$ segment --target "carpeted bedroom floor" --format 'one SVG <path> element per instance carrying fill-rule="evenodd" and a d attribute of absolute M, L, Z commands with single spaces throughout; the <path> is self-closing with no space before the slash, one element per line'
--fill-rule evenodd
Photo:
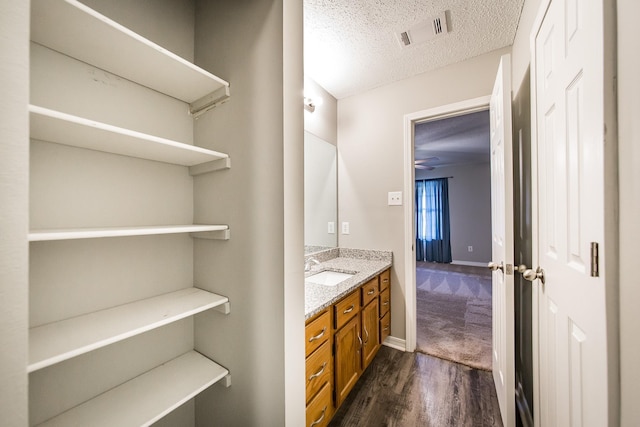
<path fill-rule="evenodd" d="M 491 370 L 492 325 L 491 312 L 492 297 L 491 292 L 491 274 L 488 268 L 424 262 L 416 262 L 417 304 L 417 350 L 427 354 L 466 365 L 476 369 Z"/>

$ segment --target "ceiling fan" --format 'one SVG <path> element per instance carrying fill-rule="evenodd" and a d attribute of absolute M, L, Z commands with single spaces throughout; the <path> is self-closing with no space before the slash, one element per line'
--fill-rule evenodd
<path fill-rule="evenodd" d="M 414 161 L 414 165 L 416 169 L 430 170 L 434 170 L 435 166 L 428 165 L 425 163 L 434 162 L 432 161 L 437 161 L 440 159 L 437 157 L 426 157 L 428 158 L 421 159 L 417 159 Z"/>

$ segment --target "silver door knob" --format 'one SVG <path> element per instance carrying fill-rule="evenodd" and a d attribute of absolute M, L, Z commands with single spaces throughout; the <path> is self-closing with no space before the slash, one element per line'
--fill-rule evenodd
<path fill-rule="evenodd" d="M 500 264 L 493 262 L 489 262 L 487 267 L 493 271 L 500 270 L 504 271 L 504 267 L 502 261 Z"/>
<path fill-rule="evenodd" d="M 535 271 L 531 269 L 527 269 L 522 273 L 524 278 L 529 281 L 533 281 L 537 279 L 541 279 L 540 280 L 544 285 L 545 281 L 544 270 L 540 267 L 538 267 Z"/>

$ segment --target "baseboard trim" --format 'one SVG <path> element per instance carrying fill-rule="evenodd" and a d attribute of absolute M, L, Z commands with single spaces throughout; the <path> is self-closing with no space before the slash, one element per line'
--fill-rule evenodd
<path fill-rule="evenodd" d="M 402 339 L 391 336 L 388 336 L 382 344 L 389 347 L 402 351 L 406 351 L 406 343 L 405 339 Z"/>
<path fill-rule="evenodd" d="M 453 260 L 451 263 L 451 264 L 458 265 L 475 266 L 480 267 L 487 267 L 487 265 L 488 263 L 479 262 L 467 261 L 463 261 Z"/>

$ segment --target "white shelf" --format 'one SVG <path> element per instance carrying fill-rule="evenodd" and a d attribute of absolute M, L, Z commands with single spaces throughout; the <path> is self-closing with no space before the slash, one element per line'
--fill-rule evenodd
<path fill-rule="evenodd" d="M 31 40 L 52 49 L 188 103 L 192 103 L 213 92 L 226 90 L 230 84 L 169 51 L 75 0 L 31 0 Z"/>
<path fill-rule="evenodd" d="M 147 299 L 32 328 L 29 332 L 29 359 L 28 372 L 32 372 L 108 345 L 168 324 L 209 309 L 217 308 L 228 311 L 228 298 L 196 288 L 188 288 Z"/>
<path fill-rule="evenodd" d="M 120 237 L 167 234 L 208 232 L 229 230 L 227 225 L 173 225 L 171 226 L 120 227 L 89 228 L 67 229 L 43 229 L 33 230 L 27 235 L 30 242 L 41 241 L 64 240 L 113 237 Z"/>
<path fill-rule="evenodd" d="M 157 421 L 213 384 L 221 380 L 229 374 L 228 370 L 218 365 L 194 350 L 162 365 L 45 422 L 40 426 L 53 427 L 83 426 L 104 427 L 148 426 Z"/>
<path fill-rule="evenodd" d="M 230 157 L 225 154 L 195 146 L 126 129 L 33 105 L 30 105 L 30 137 L 34 139 L 82 148 L 185 166 L 199 165 Z"/>

